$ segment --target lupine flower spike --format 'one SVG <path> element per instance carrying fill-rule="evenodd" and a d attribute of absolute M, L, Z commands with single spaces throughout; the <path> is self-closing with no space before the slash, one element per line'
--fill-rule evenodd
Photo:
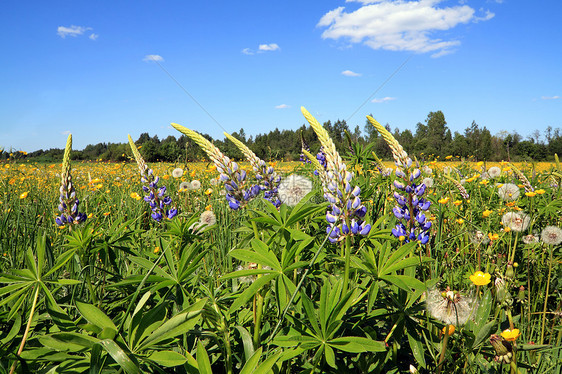
<path fill-rule="evenodd" d="M 397 167 L 395 173 L 397 178 L 394 182 L 395 191 L 394 197 L 398 205 L 394 207 L 393 213 L 400 221 L 392 231 L 393 235 L 405 243 L 414 240 L 419 240 L 421 244 L 426 244 L 429 240 L 429 230 L 432 224 L 425 214 L 431 206 L 431 202 L 423 197 L 427 187 L 422 181 L 418 182 L 421 175 L 420 169 L 414 166 L 412 161 L 399 143 L 386 128 L 376 121 L 373 117 L 367 116 L 369 121 L 383 137 L 391 149 Z"/>
<path fill-rule="evenodd" d="M 278 188 L 281 180 L 281 176 L 277 174 L 272 166 L 268 166 L 265 161 L 256 156 L 254 152 L 249 149 L 246 145 L 228 133 L 224 132 L 224 135 L 238 147 L 252 166 L 256 174 L 256 180 L 258 178 L 260 190 L 264 190 L 264 198 L 269 201 L 277 207 L 281 206 L 281 202 L 278 196 Z"/>
<path fill-rule="evenodd" d="M 323 148 L 326 166 L 325 175 L 323 173 L 322 168 L 318 168 L 317 163 L 313 161 L 321 178 L 323 185 L 325 199 L 331 204 L 330 209 L 325 216 L 328 223 L 327 232 L 331 233 L 329 238 L 331 242 L 337 242 L 343 240 L 346 236 L 359 235 L 367 236 L 372 226 L 363 221 L 366 214 L 366 207 L 362 204 L 359 196 L 361 191 L 359 186 L 352 187 L 351 182 L 353 177 L 353 173 L 347 170 L 347 166 L 343 161 L 337 151 L 335 146 L 328 133 L 318 122 L 305 108 L 301 107 L 301 111 L 317 135 Z M 322 162 L 317 156 L 317 161 L 321 164 Z"/>
<path fill-rule="evenodd" d="M 151 216 L 156 222 L 161 222 L 163 218 L 171 219 L 176 216 L 178 212 L 176 207 L 172 206 L 172 200 L 170 196 L 166 196 L 166 187 L 164 186 L 158 187 L 159 177 L 154 175 L 153 170 L 149 168 L 139 152 L 130 135 L 128 137 L 130 146 L 138 166 L 143 184 L 142 190 L 148 194 L 144 196 L 144 200 L 149 204 L 152 212 Z"/>
<path fill-rule="evenodd" d="M 534 189 L 528 179 L 514 164 L 510 163 L 508 163 L 518 180 L 523 184 L 526 193 L 527 192 L 534 192 Z"/>
<path fill-rule="evenodd" d="M 246 172 L 239 168 L 238 164 L 227 157 L 220 150 L 204 137 L 198 133 L 176 123 L 171 123 L 174 128 L 187 136 L 200 146 L 202 149 L 214 163 L 220 175 L 220 179 L 224 184 L 226 192 L 226 198 L 231 209 L 236 210 L 244 206 L 260 193 L 260 185 L 255 185 L 247 186 Z"/>
<path fill-rule="evenodd" d="M 72 182 L 70 163 L 70 153 L 72 146 L 72 135 L 69 134 L 67 141 L 63 158 L 61 178 L 61 183 L 59 200 L 60 202 L 58 209 L 62 215 L 56 217 L 55 221 L 58 226 L 62 226 L 68 223 L 78 224 L 85 221 L 87 217 L 85 213 L 80 213 L 78 210 L 79 203 L 74 186 Z"/>

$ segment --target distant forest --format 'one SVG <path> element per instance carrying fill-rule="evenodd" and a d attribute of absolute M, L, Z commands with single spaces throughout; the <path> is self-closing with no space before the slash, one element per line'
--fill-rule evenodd
<path fill-rule="evenodd" d="M 533 160 L 537 161 L 552 160 L 555 153 L 562 155 L 562 134 L 560 128 L 547 127 L 542 134 L 538 129 L 525 139 L 516 132 L 503 131 L 493 136 L 486 127 L 480 127 L 475 121 L 461 133 L 457 131 L 451 132 L 441 111 L 429 112 L 426 121 L 417 123 L 414 133 L 408 129 L 401 131 L 397 128 L 392 130 L 388 124 L 386 126 L 409 154 L 414 155 L 420 159 L 434 158 L 438 156 L 442 159 L 449 155 L 488 161 L 499 161 L 503 160 L 518 161 Z M 231 134 L 241 140 L 255 152 L 257 156 L 265 160 L 298 160 L 301 152 L 301 138 L 305 141 L 314 154 L 321 147 L 311 126 L 302 125 L 298 130 L 282 130 L 276 129 L 267 133 L 248 137 L 243 129 Z M 206 160 L 205 155 L 197 145 L 185 136 L 169 136 L 162 140 L 143 132 L 135 142 L 146 161 L 184 162 Z M 367 122 L 361 132 L 360 125 L 351 130 L 343 119 L 335 122 L 328 121 L 323 124 L 328 131 L 339 150 L 345 152 L 349 147 L 347 132 L 352 141 L 365 144 L 375 142 L 374 152 L 381 158 L 387 160 L 392 158 L 391 151 L 372 125 Z M 99 143 L 71 153 L 72 160 L 94 160 L 117 161 L 129 160 L 131 154 L 128 143 Z M 17 158 L 43 162 L 57 162 L 62 160 L 64 149 L 37 150 L 29 154 L 17 153 Z M 210 140 L 225 154 L 234 159 L 244 158 L 239 150 L 228 140 L 212 139 L 209 135 L 204 135 Z M 0 152 L 0 159 L 4 160 L 10 157 L 10 151 L 5 150 Z"/>

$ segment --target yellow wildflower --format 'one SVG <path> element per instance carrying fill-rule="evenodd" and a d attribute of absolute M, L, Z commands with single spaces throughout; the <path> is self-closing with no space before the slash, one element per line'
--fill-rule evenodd
<path fill-rule="evenodd" d="M 492 214 L 490 213 L 494 213 L 490 210 L 486 210 L 482 212 L 482 216 L 485 218 L 486 218 Z"/>
<path fill-rule="evenodd" d="M 540 190 L 536 190 L 535 193 L 541 195 L 545 193 L 546 191 L 543 189 L 538 189 Z"/>
<path fill-rule="evenodd" d="M 92 218 L 93 217 L 93 213 L 90 213 L 88 216 L 88 218 Z"/>
<path fill-rule="evenodd" d="M 482 185 L 486 185 L 485 186 L 489 183 L 488 180 L 483 180 L 479 183 Z"/>
<path fill-rule="evenodd" d="M 133 191 L 130 195 L 130 197 L 136 200 L 140 200 L 141 198 L 141 197 L 138 193 L 134 192 Z"/>
<path fill-rule="evenodd" d="M 159 252 L 160 251 L 160 247 L 156 246 L 158 247 L 155 247 L 154 251 L 153 251 L 155 254 Z"/>
<path fill-rule="evenodd" d="M 28 193 L 30 192 L 26 191 L 24 192 L 21 194 L 20 194 L 19 198 L 21 199 L 25 199 L 28 195 Z"/>
<path fill-rule="evenodd" d="M 453 158 L 453 156 L 451 155 L 449 155 L 444 158 L 447 160 L 449 160 Z"/>
<path fill-rule="evenodd" d="M 525 195 L 529 197 L 533 197 L 536 196 L 537 193 L 535 192 L 526 192 Z"/>
<path fill-rule="evenodd" d="M 106 216 L 110 215 L 110 212 L 104 212 L 103 215 Z"/>
<path fill-rule="evenodd" d="M 449 197 L 445 197 L 445 198 L 440 199 L 437 201 L 441 204 L 446 204 L 449 200 L 450 198 Z"/>
<path fill-rule="evenodd" d="M 205 209 L 207 211 L 213 210 L 212 209 L 212 205 L 210 204 L 206 206 Z"/>
<path fill-rule="evenodd" d="M 457 200 L 452 203 L 456 206 L 458 206 L 462 204 L 462 200 Z"/>
<path fill-rule="evenodd" d="M 481 161 L 477 163 L 478 168 L 479 167 L 483 165 L 484 163 L 485 162 Z"/>
<path fill-rule="evenodd" d="M 497 240 L 499 239 L 499 235 L 497 234 L 488 233 L 488 238 L 492 241 Z"/>
<path fill-rule="evenodd" d="M 501 335 L 505 340 L 514 342 L 520 335 L 520 333 L 519 329 L 515 329 L 511 330 L 509 329 L 505 329 L 501 334 Z"/>
<path fill-rule="evenodd" d="M 442 329 L 442 333 L 443 335 L 447 334 L 448 336 L 452 336 L 454 334 L 455 330 L 455 326 L 451 324 L 447 326 L 444 326 Z"/>
<path fill-rule="evenodd" d="M 462 224 L 464 223 L 464 219 L 460 218 L 456 220 L 457 223 Z"/>
<path fill-rule="evenodd" d="M 204 192 L 207 196 L 208 195 L 212 194 L 213 190 L 210 188 L 209 188 Z"/>
<path fill-rule="evenodd" d="M 484 273 L 481 271 L 477 271 L 469 277 L 473 284 L 477 285 L 478 286 L 483 286 L 489 284 L 491 281 L 491 275 L 488 273 Z"/>
<path fill-rule="evenodd" d="M 508 226 L 504 227 L 504 229 L 505 232 L 510 232 L 511 230 L 512 229 Z"/>

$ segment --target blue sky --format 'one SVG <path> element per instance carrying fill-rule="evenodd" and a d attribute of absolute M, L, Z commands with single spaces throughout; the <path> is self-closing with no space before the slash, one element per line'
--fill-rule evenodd
<path fill-rule="evenodd" d="M 306 122 L 299 109 L 304 106 L 321 122 L 340 119 L 363 129 L 366 115 L 371 114 L 380 122 L 402 130 L 424 121 L 430 111 L 442 110 L 451 130 L 461 132 L 474 121 L 495 134 L 503 130 L 519 132 L 524 137 L 549 126 L 562 128 L 562 28 L 559 20 L 562 2 L 555 0 L 535 2 L 509 0 L 449 1 L 425 0 L 409 1 L 367 0 L 195 2 L 191 1 L 3 1 L 0 16 L 0 41 L 4 55 L 0 63 L 0 148 L 28 151 L 64 147 L 68 132 L 73 133 L 74 149 L 101 142 L 126 142 L 128 133 L 135 139 L 144 131 L 162 138 L 181 135 L 168 125 L 172 121 L 216 138 L 243 128 L 249 136 L 275 129 L 296 129 Z M 166 71 L 189 93 L 184 92 Z"/>

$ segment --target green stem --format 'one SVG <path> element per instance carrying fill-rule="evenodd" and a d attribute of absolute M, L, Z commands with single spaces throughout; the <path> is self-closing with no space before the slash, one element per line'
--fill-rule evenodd
<path fill-rule="evenodd" d="M 343 293 L 347 292 L 348 288 L 350 271 L 350 261 L 351 241 L 351 237 L 352 236 L 348 235 L 345 238 L 345 248 L 344 246 L 345 254 L 345 261 L 344 276 Z"/>
<path fill-rule="evenodd" d="M 442 343 L 442 347 L 438 364 L 437 371 L 438 374 L 441 373 L 442 364 L 443 364 L 445 357 L 449 335 L 448 331 L 449 327 L 447 324 L 446 328 L 446 332 L 443 339 Z"/>
<path fill-rule="evenodd" d="M 24 334 L 19 348 L 17 354 L 18 357 L 22 352 L 27 339 L 32 321 L 37 303 L 39 292 L 39 288 L 40 290 L 39 284 L 36 284 L 36 288 L 34 297 L 30 313 Z M 18 361 L 16 360 L 13 364 L 10 370 L 9 374 L 13 374 L 16 368 L 16 365 Z"/>
<path fill-rule="evenodd" d="M 546 288 L 545 299 L 543 309 L 543 313 L 541 327 L 541 335 L 540 344 L 543 344 L 544 340 L 544 333 L 546 321 L 547 301 L 548 303 L 549 291 L 550 281 L 552 270 L 552 265 L 553 251 L 552 246 L 549 246 L 549 250 L 550 254 L 549 259 L 549 270 L 547 278 L 547 283 Z"/>

